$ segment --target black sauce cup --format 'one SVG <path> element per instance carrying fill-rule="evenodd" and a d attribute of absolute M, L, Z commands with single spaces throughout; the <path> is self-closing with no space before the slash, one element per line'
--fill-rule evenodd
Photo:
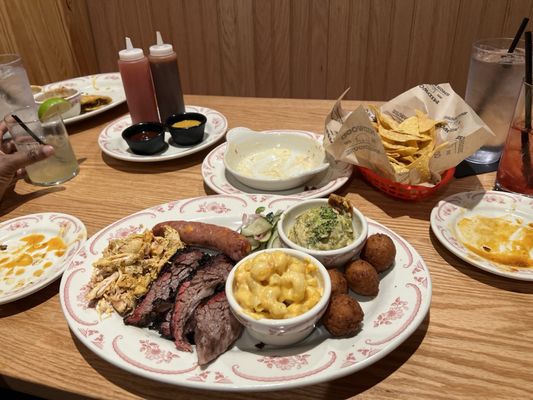
<path fill-rule="evenodd" d="M 204 140 L 205 124 L 206 126 L 207 119 L 203 114 L 191 112 L 187 112 L 187 113 L 171 115 L 166 122 L 166 126 L 170 133 L 174 142 L 179 145 L 186 146 L 196 145 Z M 173 124 L 185 120 L 194 120 L 200 122 L 199 125 L 187 128 L 180 128 L 172 127 Z"/>
<path fill-rule="evenodd" d="M 167 145 L 164 139 L 165 133 L 165 128 L 163 124 L 155 122 L 142 122 L 133 125 L 125 129 L 122 133 L 122 137 L 126 142 L 133 153 L 141 155 L 151 155 L 162 151 Z M 146 139 L 146 135 L 153 136 Z"/>

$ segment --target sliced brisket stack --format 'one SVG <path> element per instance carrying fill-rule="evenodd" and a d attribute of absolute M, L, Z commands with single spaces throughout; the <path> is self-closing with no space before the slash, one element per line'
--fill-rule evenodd
<path fill-rule="evenodd" d="M 191 280 L 186 282 L 180 286 L 174 305 L 171 322 L 171 332 L 175 342 L 176 348 L 183 351 L 192 351 L 191 345 L 186 337 L 187 331 L 187 323 L 192 316 L 198 305 L 205 299 L 214 294 L 216 289 L 224 284 L 233 265 L 230 259 L 224 255 L 220 254 L 211 258 L 206 265 L 197 272 Z"/>
<path fill-rule="evenodd" d="M 174 340 L 177 349 L 191 352 L 192 348 L 187 336 L 195 340 L 199 366 L 210 362 L 226 351 L 241 334 L 243 327 L 232 314 L 224 291 L 216 292 L 223 287 L 233 264 L 230 258 L 222 254 L 210 256 L 197 249 L 185 249 L 175 256 L 171 265 L 164 269 L 134 310 L 130 315 L 124 318 L 124 324 L 158 329 L 163 337 Z"/>
<path fill-rule="evenodd" d="M 183 282 L 190 278 L 200 265 L 205 262 L 208 257 L 198 250 L 192 249 L 186 249 L 176 255 L 170 267 L 163 271 L 157 279 L 151 286 L 149 290 L 144 297 L 138 304 L 132 313 L 124 319 L 125 324 L 141 327 L 145 327 L 149 326 L 156 327 L 164 318 L 167 313 L 171 312 L 179 285 Z"/>

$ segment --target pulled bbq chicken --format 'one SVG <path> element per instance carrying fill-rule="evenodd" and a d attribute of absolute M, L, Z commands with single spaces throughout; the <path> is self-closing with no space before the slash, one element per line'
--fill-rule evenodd
<path fill-rule="evenodd" d="M 124 238 L 111 240 L 103 253 L 101 258 L 93 263 L 93 273 L 89 284 L 90 290 L 87 297 L 91 305 L 95 306 L 100 315 L 108 315 L 114 310 L 122 316 L 126 315 L 132 311 L 136 304 L 137 299 L 144 295 L 148 290 L 152 281 L 156 279 L 160 271 L 165 264 L 177 251 L 185 246 L 181 240 L 178 232 L 170 227 L 166 226 L 164 236 L 154 236 L 150 230 L 137 234 L 131 234 Z"/>

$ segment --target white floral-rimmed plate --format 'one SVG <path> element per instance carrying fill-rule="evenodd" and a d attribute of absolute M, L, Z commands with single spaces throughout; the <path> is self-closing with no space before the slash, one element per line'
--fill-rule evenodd
<path fill-rule="evenodd" d="M 330 168 L 314 177 L 304 185 L 292 189 L 273 192 L 263 191 L 249 187 L 241 183 L 230 173 L 225 169 L 224 162 L 224 154 L 228 143 L 222 143 L 210 152 L 204 160 L 202 164 L 202 175 L 205 183 L 215 192 L 221 194 L 251 194 L 258 193 L 278 195 L 284 195 L 302 198 L 317 198 L 325 196 L 335 191 L 347 182 L 353 171 L 353 166 L 347 163 L 339 162 L 329 159 L 330 164 Z M 267 130 L 266 133 L 286 133 L 288 132 L 308 136 L 320 141 L 322 140 L 322 136 L 312 132 L 295 130 Z"/>
<path fill-rule="evenodd" d="M 0 224 L 0 244 L 6 247 L 0 251 L 0 304 L 11 302 L 27 296 L 48 285 L 60 276 L 75 254 L 86 240 L 87 233 L 84 224 L 78 219 L 70 215 L 58 213 L 38 213 L 12 219 Z M 65 251 L 58 252 L 42 250 L 23 252 L 19 250 L 26 242 L 20 240 L 31 236 L 29 235 L 44 235 L 44 242 L 54 237 L 59 236 L 67 246 Z M 38 254 L 44 252 L 45 254 L 42 259 Z M 22 258 L 27 262 L 21 262 Z"/>
<path fill-rule="evenodd" d="M 239 227 L 243 213 L 252 213 L 261 205 L 271 210 L 284 209 L 297 202 L 300 198 L 263 195 L 214 195 L 167 203 L 138 212 L 108 226 L 90 238 L 69 265 L 61 280 L 60 295 L 62 308 L 70 328 L 82 343 L 99 356 L 116 366 L 135 374 L 162 382 L 207 390 L 230 391 L 260 391 L 285 389 L 314 384 L 348 375 L 372 364 L 388 354 L 409 337 L 423 320 L 430 306 L 432 286 L 429 272 L 423 260 L 410 244 L 391 230 L 369 219 L 369 233 L 383 232 L 390 236 L 396 245 L 397 253 L 394 267 L 382 276 L 379 295 L 373 300 L 360 300 L 365 316 L 362 331 L 353 338 L 332 339 L 323 327 L 316 328 L 308 339 L 289 348 L 256 347 L 257 343 L 245 332 L 233 347 L 204 369 L 196 365 L 196 354 L 177 351 L 172 341 L 163 339 L 154 331 L 124 325 L 117 313 L 106 319 L 100 320 L 95 310 L 88 307 L 85 297 L 92 270 L 92 262 L 98 258 L 110 239 L 127 235 L 165 220 L 180 219 L 200 221 L 222 225 L 235 229 Z"/>
<path fill-rule="evenodd" d="M 169 132 L 165 133 L 166 148 L 159 153 L 151 155 L 138 155 L 133 153 L 121 136 L 123 130 L 132 124 L 130 115 L 128 114 L 112 122 L 105 127 L 100 134 L 98 139 L 98 143 L 102 151 L 108 155 L 114 158 L 127 161 L 140 162 L 152 162 L 169 160 L 183 157 L 200 151 L 210 146 L 220 139 L 225 135 L 228 125 L 227 120 L 224 115 L 217 111 L 206 107 L 193 106 L 187 105 L 185 111 L 201 113 L 207 117 L 204 140 L 199 144 L 192 146 L 182 146 L 178 145 L 173 142 Z"/>
<path fill-rule="evenodd" d="M 120 104 L 126 100 L 125 94 L 120 74 L 117 72 L 115 73 L 106 73 L 91 75 L 70 79 L 64 81 L 52 83 L 43 86 L 43 91 L 51 90 L 62 86 L 79 90 L 82 94 L 91 95 L 99 95 L 111 97 L 112 102 L 95 110 L 84 113 L 70 118 L 64 119 L 64 123 L 67 124 L 83 120 L 101 113 Z"/>
<path fill-rule="evenodd" d="M 431 227 L 438 240 L 451 252 L 468 263 L 486 271 L 502 276 L 519 280 L 533 281 L 533 269 L 519 268 L 510 269 L 477 255 L 465 248 L 459 239 L 456 230 L 456 225 L 461 218 L 474 216 L 503 217 L 517 217 L 523 221 L 524 226 L 533 224 L 533 198 L 507 192 L 491 191 L 475 191 L 456 194 L 440 201 L 433 209 L 431 213 Z"/>

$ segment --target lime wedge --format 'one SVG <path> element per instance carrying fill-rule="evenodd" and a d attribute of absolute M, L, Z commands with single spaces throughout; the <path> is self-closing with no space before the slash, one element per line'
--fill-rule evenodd
<path fill-rule="evenodd" d="M 53 116 L 65 113 L 72 107 L 70 103 L 66 100 L 62 98 L 50 98 L 43 102 L 39 107 L 38 111 L 38 115 L 39 119 L 43 121 Z"/>

